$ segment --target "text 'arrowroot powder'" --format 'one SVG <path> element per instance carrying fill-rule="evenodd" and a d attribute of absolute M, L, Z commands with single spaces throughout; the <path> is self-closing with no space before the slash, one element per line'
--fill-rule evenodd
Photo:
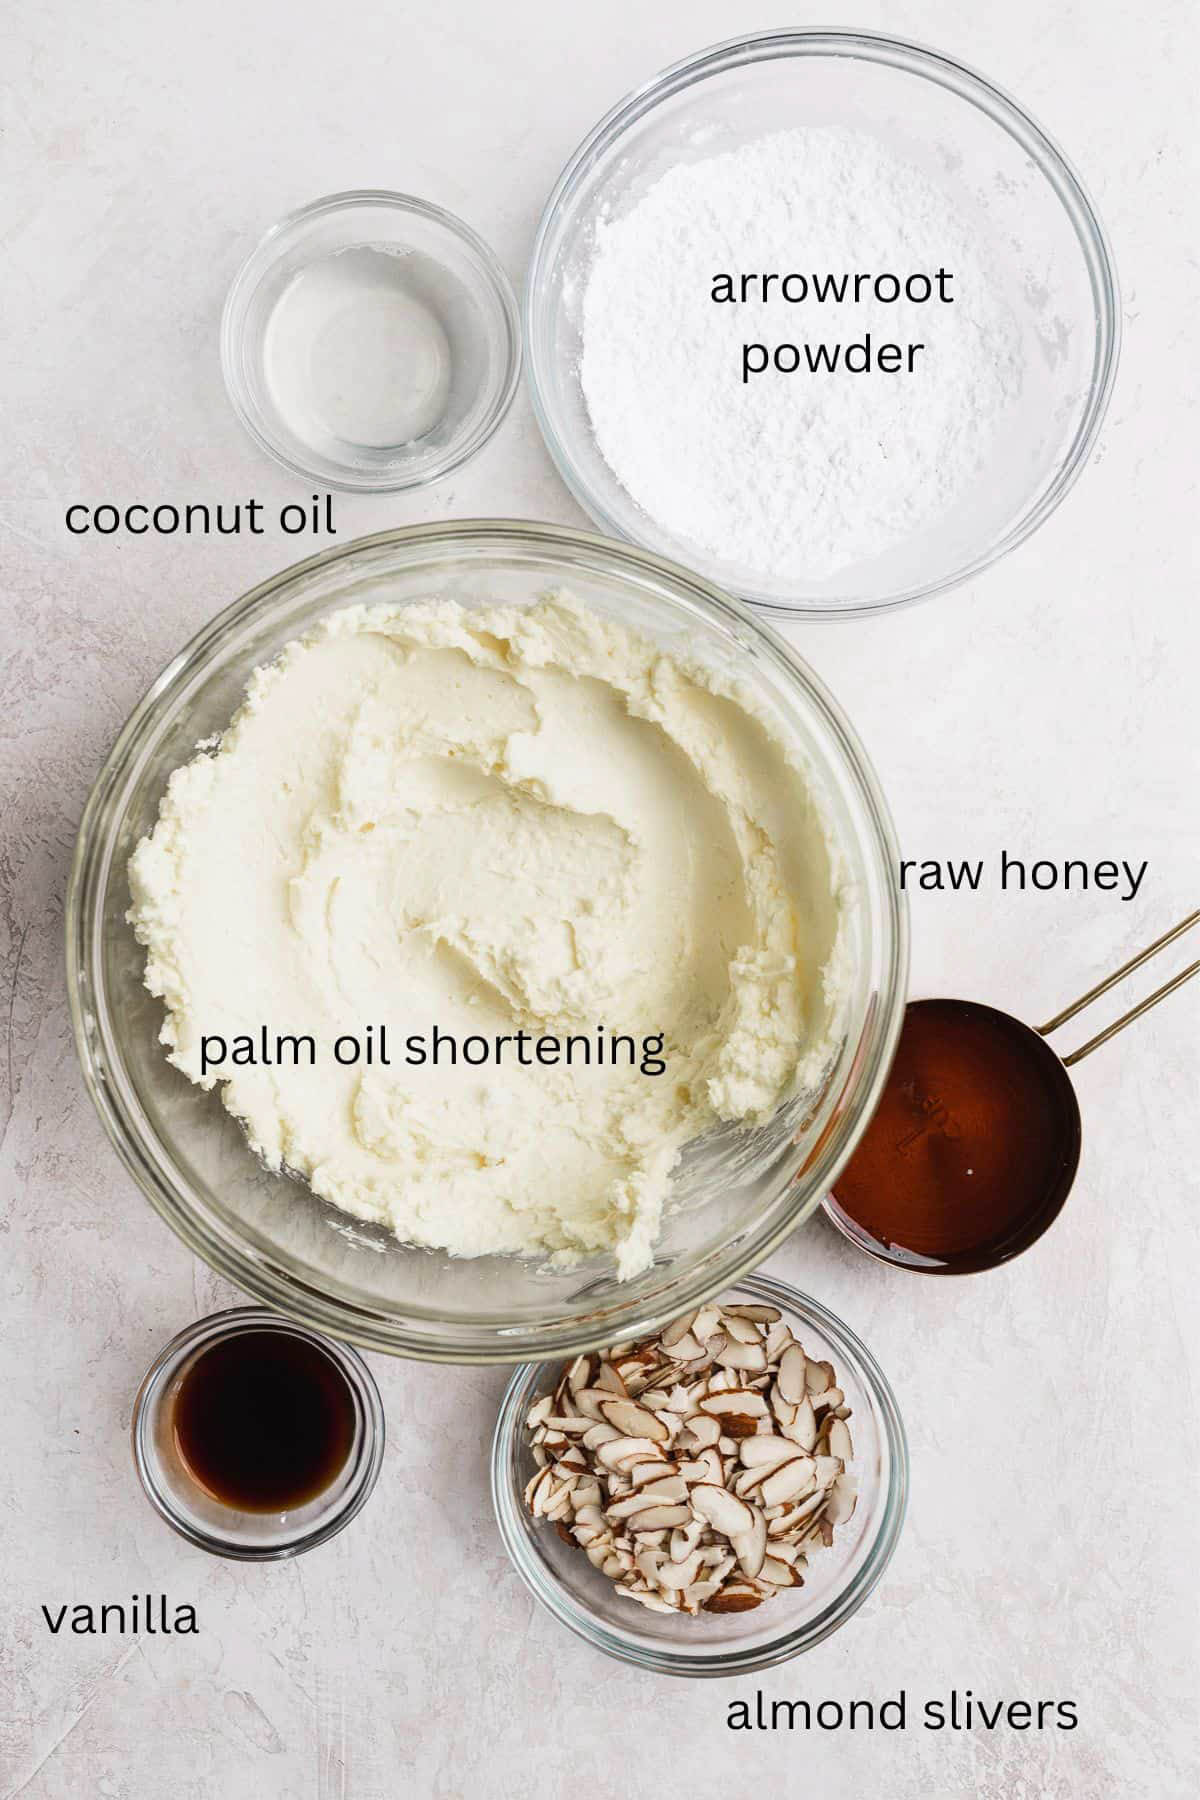
<path fill-rule="evenodd" d="M 943 517 L 979 475 L 1022 387 L 1021 333 L 984 260 L 978 225 L 944 188 L 868 134 L 834 127 L 782 131 L 668 171 L 623 216 L 600 221 L 583 298 L 580 380 L 599 451 L 629 495 L 660 527 L 709 556 L 766 579 L 819 581 L 889 550 Z"/>

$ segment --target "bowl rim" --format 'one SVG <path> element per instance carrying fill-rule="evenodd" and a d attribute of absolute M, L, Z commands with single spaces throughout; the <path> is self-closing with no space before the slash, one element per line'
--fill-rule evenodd
<path fill-rule="evenodd" d="M 1119 362 L 1122 329 L 1119 281 L 1110 241 L 1087 187 L 1061 146 L 1006 89 L 963 61 L 912 39 L 866 30 L 770 29 L 722 40 L 672 63 L 614 104 L 583 139 L 566 162 L 543 208 L 527 270 L 521 303 L 528 387 L 534 416 L 556 470 L 578 504 L 603 533 L 628 540 L 630 534 L 607 510 L 583 475 L 555 418 L 540 340 L 548 245 L 574 188 L 598 156 L 647 113 L 687 87 L 723 70 L 793 56 L 853 58 L 933 80 L 988 116 L 1026 151 L 1050 184 L 1071 221 L 1086 265 L 1096 311 L 1092 373 L 1086 404 L 1057 469 L 1040 496 L 997 541 L 945 574 L 879 600 L 857 599 L 786 602 L 739 585 L 740 599 L 777 618 L 845 620 L 894 612 L 967 583 L 1022 544 L 1049 518 L 1077 481 L 1094 448 L 1110 402 Z M 632 540 L 651 550 L 654 546 L 642 538 Z"/>
<path fill-rule="evenodd" d="M 268 577 L 207 621 L 159 674 L 133 709 L 96 777 L 82 814 L 67 887 L 64 924 L 68 1000 L 73 1036 L 85 1087 L 119 1159 L 155 1210 L 193 1252 L 254 1299 L 319 1332 L 367 1350 L 448 1364 L 510 1364 L 542 1349 L 549 1355 L 572 1355 L 621 1335 L 644 1334 L 742 1279 L 815 1212 L 864 1130 L 888 1074 L 905 1012 L 909 949 L 908 906 L 897 879 L 899 844 L 875 770 L 839 705 L 797 652 L 767 622 L 699 576 L 649 551 L 566 527 L 516 519 L 469 519 L 394 528 L 326 549 Z M 880 892 L 885 918 L 881 1002 L 864 1021 L 865 1065 L 846 1074 L 857 1081 L 856 1117 L 846 1130 L 839 1154 L 807 1195 L 780 1206 L 770 1230 L 742 1234 L 739 1252 L 714 1273 L 706 1257 L 669 1296 L 646 1297 L 616 1325 L 609 1314 L 596 1323 L 488 1325 L 452 1342 L 435 1332 L 436 1310 L 407 1310 L 402 1319 L 320 1288 L 205 1215 L 166 1173 L 126 1101 L 110 1079 L 94 1011 L 92 944 L 98 932 L 93 915 L 106 886 L 114 852 L 109 811 L 140 744 L 153 728 L 164 700 L 190 682 L 229 631 L 266 609 L 279 592 L 340 561 L 399 545 L 472 545 L 478 542 L 501 550 L 532 546 L 545 553 L 576 551 L 614 573 L 663 579 L 756 640 L 755 647 L 802 688 L 837 744 L 843 768 L 868 814 L 877 849 Z"/>
<path fill-rule="evenodd" d="M 880 1521 L 867 1557 L 853 1579 L 802 1627 L 784 1630 L 765 1644 L 739 1651 L 706 1653 L 650 1648 L 627 1643 L 568 1598 L 562 1584 L 548 1575 L 541 1563 L 525 1554 L 523 1496 L 515 1491 L 510 1477 L 511 1451 L 524 1422 L 525 1402 L 545 1363 L 526 1363 L 515 1370 L 502 1397 L 490 1454 L 490 1484 L 497 1527 L 512 1565 L 530 1593 L 557 1620 L 592 1647 L 617 1660 L 661 1674 L 704 1678 L 736 1676 L 776 1666 L 820 1644 L 856 1613 L 878 1585 L 897 1547 L 907 1510 L 910 1481 L 910 1460 L 905 1427 L 892 1387 L 872 1352 L 840 1318 L 810 1295 L 760 1271 L 728 1286 L 806 1319 L 831 1338 L 868 1389 L 878 1408 L 888 1452 L 888 1479 Z"/>
<path fill-rule="evenodd" d="M 366 188 L 337 191 L 314 199 L 280 217 L 261 236 L 238 267 L 225 296 L 219 328 L 220 361 L 227 396 L 237 419 L 257 446 L 286 470 L 338 492 L 384 494 L 418 490 L 457 470 L 488 442 L 508 413 L 516 394 L 523 366 L 524 346 L 518 301 L 511 281 L 490 245 L 463 218 L 427 200 L 396 190 Z M 373 207 L 402 216 L 415 215 L 439 227 L 468 249 L 488 291 L 495 300 L 504 332 L 503 372 L 491 401 L 476 425 L 430 470 L 407 476 L 391 474 L 381 480 L 333 474 L 303 461 L 269 431 L 248 396 L 241 369 L 245 344 L 245 308 L 253 293 L 288 242 L 303 233 L 316 219 L 358 207 Z"/>

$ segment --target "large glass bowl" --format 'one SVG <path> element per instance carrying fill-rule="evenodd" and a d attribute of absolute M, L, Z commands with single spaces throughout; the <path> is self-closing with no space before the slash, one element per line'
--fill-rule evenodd
<path fill-rule="evenodd" d="M 243 1289 L 319 1330 L 372 1349 L 434 1360 L 502 1362 L 554 1356 L 644 1332 L 738 1280 L 815 1209 L 853 1149 L 885 1080 L 906 1000 L 907 931 L 892 828 L 874 775 L 839 709 L 795 653 L 744 609 L 695 576 L 647 554 L 583 534 L 522 522 L 474 521 L 394 530 L 315 557 L 266 581 L 211 622 L 165 670 L 131 716 L 97 781 L 83 818 L 67 899 L 67 961 L 74 1028 L 86 1083 L 114 1146 L 154 1207 L 192 1249 Z M 850 912 L 852 983 L 842 1023 L 820 1079 L 754 1132 L 724 1128 L 688 1150 L 652 1269 L 622 1284 L 610 1259 L 594 1259 L 568 1272 L 511 1258 L 458 1259 L 402 1245 L 385 1230 L 356 1222 L 294 1180 L 265 1170 L 215 1093 L 203 1093 L 168 1063 L 158 1038 L 163 1008 L 142 986 L 144 956 L 127 922 L 129 853 L 154 823 L 168 775 L 230 721 L 251 671 L 333 609 L 352 603 L 441 598 L 522 604 L 562 587 L 597 609 L 710 663 L 738 672 L 807 764 L 855 898 Z"/>
<path fill-rule="evenodd" d="M 577 501 L 601 529 L 687 563 L 726 589 L 776 613 L 834 617 L 882 610 L 938 593 L 981 571 L 1029 536 L 1056 508 L 1087 462 L 1105 413 L 1117 366 L 1120 316 L 1116 276 L 1102 225 L 1081 181 L 1054 142 L 1009 96 L 975 72 L 932 50 L 868 32 L 767 31 L 701 51 L 672 66 L 615 106 L 575 151 L 546 204 L 531 261 L 524 302 L 527 367 L 535 412 L 552 458 Z M 848 128 L 869 133 L 950 192 L 975 229 L 1025 340 L 1023 389 L 987 466 L 948 513 L 887 551 L 816 582 L 776 581 L 713 556 L 657 525 L 624 490 L 596 445 L 580 382 L 581 311 L 598 221 L 621 216 L 676 163 L 698 161 L 775 131 L 811 126 Z M 802 228 L 794 241 L 778 245 L 776 269 L 804 268 Z"/>

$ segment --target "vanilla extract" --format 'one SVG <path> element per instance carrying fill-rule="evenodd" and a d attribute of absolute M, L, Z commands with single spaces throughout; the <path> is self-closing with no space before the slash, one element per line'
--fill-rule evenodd
<path fill-rule="evenodd" d="M 211 1499 L 230 1510 L 248 1513 L 285 1513 L 311 1502 L 331 1486 L 350 1460 L 355 1438 L 356 1406 L 349 1384 L 332 1357 L 306 1338 L 281 1328 L 242 1330 L 207 1347 L 185 1368 L 174 1395 L 171 1426 L 175 1449 L 184 1470 Z"/>

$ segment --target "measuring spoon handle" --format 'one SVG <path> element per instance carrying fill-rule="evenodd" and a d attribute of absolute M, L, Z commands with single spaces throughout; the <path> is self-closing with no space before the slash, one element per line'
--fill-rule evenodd
<path fill-rule="evenodd" d="M 1200 909 L 1197 909 L 1058 1014 L 1046 1024 L 1035 1028 L 1039 1035 L 1045 1037 L 1072 1018 L 1192 927 L 1200 920 Z M 1077 1049 L 1062 1059 L 1065 1066 L 1070 1067 L 1078 1062 L 1200 972 L 1200 959 L 1190 965 Z"/>

